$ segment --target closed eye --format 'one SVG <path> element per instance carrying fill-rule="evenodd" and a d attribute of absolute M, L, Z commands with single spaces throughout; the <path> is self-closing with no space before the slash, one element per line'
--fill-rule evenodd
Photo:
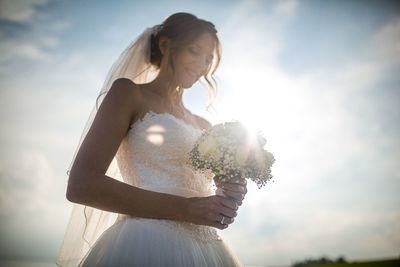
<path fill-rule="evenodd" d="M 189 48 L 189 51 L 194 54 L 197 55 L 198 53 L 198 51 L 193 48 Z"/>
<path fill-rule="evenodd" d="M 201 54 L 200 53 L 196 47 L 189 47 L 188 49 L 190 53 L 191 53 L 197 56 L 197 55 Z M 209 65 L 212 63 L 213 59 L 213 55 L 212 54 L 208 56 L 206 60 L 206 64 Z"/>

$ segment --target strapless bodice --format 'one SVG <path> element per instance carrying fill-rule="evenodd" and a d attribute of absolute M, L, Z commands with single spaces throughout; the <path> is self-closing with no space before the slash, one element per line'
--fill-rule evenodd
<path fill-rule="evenodd" d="M 202 134 L 202 130 L 197 128 L 174 116 L 168 113 L 156 113 L 150 110 L 143 117 L 132 124 L 117 153 L 116 157 L 124 182 L 148 190 L 179 195 L 187 197 L 202 196 L 206 196 L 214 194 L 212 187 L 212 181 L 213 173 L 206 171 L 197 171 L 193 169 L 188 161 L 188 154 L 197 138 Z"/>

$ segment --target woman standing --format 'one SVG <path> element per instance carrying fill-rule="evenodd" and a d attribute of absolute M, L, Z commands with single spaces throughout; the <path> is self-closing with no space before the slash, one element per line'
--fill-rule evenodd
<path fill-rule="evenodd" d="M 220 61 L 220 48 L 216 30 L 213 24 L 188 13 L 177 13 L 170 16 L 161 24 L 147 29 L 123 52 L 109 73 L 98 99 L 103 101 L 93 110 L 70 170 L 66 197 L 75 204 L 71 219 L 57 263 L 61 266 L 239 266 L 240 263 L 214 229 L 225 229 L 232 223 L 247 191 L 245 180 L 239 177 L 236 184 L 218 184 L 224 188 L 225 196 L 216 196 L 212 188 L 213 173 L 196 171 L 189 165 L 187 155 L 195 141 L 210 124 L 207 120 L 191 113 L 182 103 L 182 93 L 203 77 L 211 91 L 216 90 L 211 78 Z"/>

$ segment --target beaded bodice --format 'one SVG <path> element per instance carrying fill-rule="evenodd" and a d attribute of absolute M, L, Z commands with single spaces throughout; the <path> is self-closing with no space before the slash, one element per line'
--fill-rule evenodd
<path fill-rule="evenodd" d="M 188 154 L 197 138 L 202 134 L 201 130 L 168 113 L 157 113 L 149 111 L 140 119 L 132 124 L 116 155 L 117 162 L 125 183 L 148 190 L 189 197 L 197 197 L 213 195 L 212 182 L 213 173 L 205 171 L 197 171 L 193 169 L 188 161 Z M 210 227 L 196 225 L 188 223 L 158 220 L 160 224 L 168 224 L 174 228 L 182 228 L 183 231 L 189 231 L 194 237 L 208 240 L 211 239 L 218 239 L 215 229 Z"/>

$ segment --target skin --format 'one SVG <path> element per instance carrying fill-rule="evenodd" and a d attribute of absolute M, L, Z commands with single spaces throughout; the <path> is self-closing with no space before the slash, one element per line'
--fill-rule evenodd
<path fill-rule="evenodd" d="M 192 113 L 183 106 L 181 98 L 176 108 L 171 110 L 163 104 L 168 92 L 174 90 L 179 86 L 183 88 L 190 88 L 200 77 L 204 75 L 211 62 L 215 43 L 211 35 L 207 33 L 201 35 L 193 42 L 174 55 L 175 73 L 171 70 L 167 61 L 172 43 L 168 38 L 160 38 L 159 46 L 163 56 L 159 74 L 156 79 L 149 83 L 138 85 L 127 79 L 119 79 L 114 82 L 107 95 L 100 106 L 93 123 L 81 145 L 71 169 L 66 196 L 69 201 L 105 210 L 137 217 L 174 220 L 215 227 L 219 229 L 225 229 L 232 223 L 237 215 L 237 211 L 247 192 L 245 179 L 238 177 L 238 183 L 218 183 L 224 190 L 225 197 L 219 196 L 197 197 L 186 198 L 179 196 L 145 190 L 116 180 L 106 175 L 106 171 L 128 130 L 131 124 L 140 118 L 149 110 L 157 112 L 168 112 L 194 126 L 203 129 L 207 129 L 212 126 L 208 121 Z M 224 215 L 225 224 L 219 223 Z"/>

